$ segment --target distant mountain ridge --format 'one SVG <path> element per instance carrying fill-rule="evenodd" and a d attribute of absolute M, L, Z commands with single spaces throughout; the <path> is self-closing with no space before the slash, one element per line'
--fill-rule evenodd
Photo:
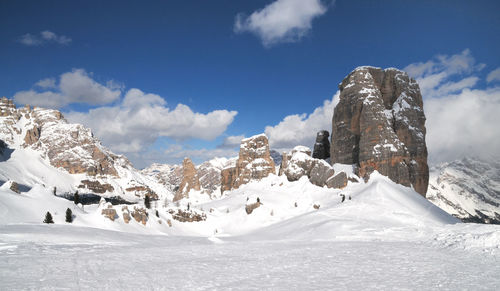
<path fill-rule="evenodd" d="M 492 158 L 487 160 L 476 158 L 467 157 L 462 159 L 447 163 L 443 163 L 431 168 L 429 186 L 427 198 L 436 205 L 451 214 L 467 222 L 491 223 L 500 224 L 500 159 L 496 158 Z"/>

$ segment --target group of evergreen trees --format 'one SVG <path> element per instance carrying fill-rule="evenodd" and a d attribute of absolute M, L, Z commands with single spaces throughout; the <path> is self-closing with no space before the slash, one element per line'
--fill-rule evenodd
<path fill-rule="evenodd" d="M 68 223 L 72 223 L 73 221 L 73 217 L 72 210 L 69 208 L 67 208 L 66 213 L 65 221 Z M 53 224 L 54 223 L 53 218 L 50 212 L 48 211 L 45 216 L 45 218 L 43 221 L 43 223 L 49 224 Z M 74 202 L 76 205 L 80 203 L 80 201 L 78 191 L 76 191 L 74 195 Z M 53 188 L 54 195 L 56 195 L 56 187 Z"/>

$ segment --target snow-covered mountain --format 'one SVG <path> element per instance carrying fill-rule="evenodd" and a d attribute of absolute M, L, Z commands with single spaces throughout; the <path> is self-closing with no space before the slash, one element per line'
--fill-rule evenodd
<path fill-rule="evenodd" d="M 427 194 L 427 198 L 432 202 L 449 213 L 465 221 L 470 222 L 491 223 L 500 224 L 500 160 L 493 158 L 487 160 L 467 157 L 461 160 L 441 164 L 431 168 L 429 186 Z"/>
<path fill-rule="evenodd" d="M 81 193 L 92 193 L 107 197 L 118 196 L 130 201 L 142 200 L 147 194 L 154 198 L 168 197 L 172 193 L 157 181 L 135 169 L 126 157 L 115 154 L 101 144 L 99 140 L 93 136 L 91 130 L 79 124 L 70 124 L 59 111 L 55 110 L 39 108 L 32 108 L 28 105 L 22 108 L 16 108 L 12 101 L 3 97 L 0 101 L 0 139 L 4 145 L 1 152 L 0 165 L 0 182 L 13 181 L 22 186 L 25 190 L 37 186 L 41 186 L 48 189 L 56 189 L 57 194 L 71 194 L 77 191 Z"/>

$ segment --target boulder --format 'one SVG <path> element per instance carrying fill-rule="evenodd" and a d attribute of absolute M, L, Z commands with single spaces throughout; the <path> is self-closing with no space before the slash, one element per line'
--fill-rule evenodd
<path fill-rule="evenodd" d="M 101 214 L 103 215 L 112 221 L 113 221 L 117 218 L 118 218 L 116 210 L 110 205 L 108 205 L 108 208 L 102 210 Z"/>
<path fill-rule="evenodd" d="M 269 145 L 267 135 L 261 134 L 249 138 L 243 139 L 240 146 L 239 156 L 237 161 L 235 167 L 229 167 L 222 170 L 221 175 L 221 193 L 227 190 L 236 189 L 242 185 L 254 180 L 259 180 L 266 177 L 270 174 L 275 172 L 275 165 L 273 160 L 270 155 Z"/>
<path fill-rule="evenodd" d="M 330 147 L 329 136 L 329 132 L 325 130 L 320 130 L 317 134 L 316 140 L 314 146 L 312 157 L 318 159 L 326 159 L 330 157 Z"/>
<path fill-rule="evenodd" d="M 20 192 L 18 183 L 17 183 L 13 181 L 12 180 L 9 188 L 9 189 L 18 194 L 22 193 Z"/>
<path fill-rule="evenodd" d="M 199 179 L 194 165 L 190 158 L 185 158 L 183 162 L 183 177 L 181 182 L 179 186 L 173 199 L 173 201 L 177 201 L 184 198 L 188 198 L 189 192 L 193 189 L 199 191 L 201 188 Z"/>
<path fill-rule="evenodd" d="M 326 181 L 326 185 L 328 188 L 332 188 L 341 189 L 347 186 L 348 182 L 348 178 L 345 172 L 339 172 L 337 175 L 333 176 L 332 176 Z"/>
<path fill-rule="evenodd" d="M 254 203 L 248 204 L 245 206 L 245 210 L 248 216 L 249 215 L 254 211 L 252 210 L 254 210 L 259 207 L 260 207 L 261 203 L 260 202 L 256 202 Z"/>
<path fill-rule="evenodd" d="M 419 193 L 425 197 L 429 178 L 429 172 L 427 162 L 427 150 L 425 142 L 425 118 L 421 93 L 417 82 L 402 71 L 395 69 L 383 69 L 371 67 L 359 67 L 349 74 L 339 86 L 340 92 L 339 103 L 335 106 L 332 127 L 331 163 L 356 164 L 359 176 L 367 180 L 372 172 L 376 170 L 397 183 L 407 186 L 412 186 Z"/>

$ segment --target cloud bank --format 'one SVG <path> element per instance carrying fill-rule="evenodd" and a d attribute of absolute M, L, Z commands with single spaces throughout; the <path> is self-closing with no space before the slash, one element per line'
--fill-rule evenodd
<path fill-rule="evenodd" d="M 482 64 L 477 64 L 470 51 L 466 49 L 460 53 L 451 56 L 441 55 L 424 63 L 417 63 L 411 64 L 404 69 L 417 80 L 421 88 L 424 101 L 424 108 L 427 119 L 426 125 L 427 131 L 426 139 L 429 153 L 429 159 L 431 163 L 447 161 L 461 158 L 465 156 L 476 156 L 484 158 L 492 156 L 500 156 L 500 132 L 497 126 L 500 122 L 500 86 L 488 86 L 484 88 L 476 88 L 479 78 L 478 73 L 486 66 Z M 497 69 L 491 72 L 486 78 L 488 83 L 494 82 Z"/>
<path fill-rule="evenodd" d="M 234 27 L 234 31 L 237 33 L 249 32 L 254 34 L 260 38 L 264 46 L 268 47 L 278 43 L 298 41 L 310 32 L 312 25 L 312 21 L 316 18 L 326 13 L 328 6 L 324 4 L 321 0 L 276 0 L 263 8 L 254 12 L 248 16 L 240 13 L 236 17 Z"/>

